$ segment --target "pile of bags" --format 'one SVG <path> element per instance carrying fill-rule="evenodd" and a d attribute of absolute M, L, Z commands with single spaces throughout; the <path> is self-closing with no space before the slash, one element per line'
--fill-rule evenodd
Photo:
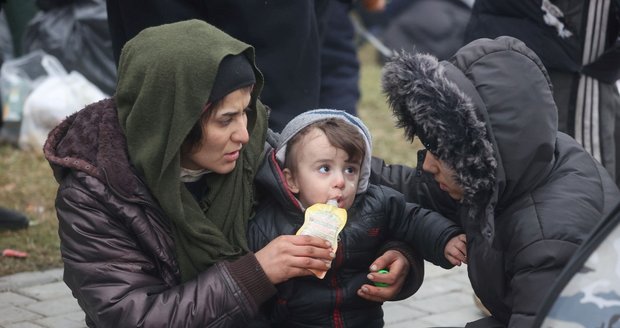
<path fill-rule="evenodd" d="M 0 132 L 0 141 L 15 143 L 22 149 L 29 150 L 41 150 L 48 133 L 67 116 L 89 104 L 107 97 L 99 88 L 89 81 L 80 73 L 76 71 L 67 72 L 57 58 L 38 50 L 18 58 L 5 62 L 0 69 L 0 90 L 3 106 L 2 110 L 4 125 Z"/>
<path fill-rule="evenodd" d="M 116 72 L 108 26 L 105 0 L 35 0 L 39 10 L 26 24 L 20 50 L 25 55 L 15 58 L 4 53 L 4 61 L 0 69 L 0 99 L 2 104 L 0 136 L 0 142 L 15 144 L 23 149 L 40 151 L 49 131 L 67 116 L 89 104 L 102 99 L 114 92 L 116 80 Z M 0 37 L 1 48 L 6 48 L 3 44 L 9 42 Z"/>

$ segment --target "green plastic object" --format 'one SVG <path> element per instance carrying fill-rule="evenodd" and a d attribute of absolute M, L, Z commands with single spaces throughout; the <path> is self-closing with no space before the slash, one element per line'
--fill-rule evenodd
<path fill-rule="evenodd" d="M 390 286 L 389 284 L 380 282 L 374 282 L 374 285 L 378 287 L 386 287 Z M 390 272 L 386 269 L 383 269 L 376 271 L 380 274 L 386 274 Z"/>

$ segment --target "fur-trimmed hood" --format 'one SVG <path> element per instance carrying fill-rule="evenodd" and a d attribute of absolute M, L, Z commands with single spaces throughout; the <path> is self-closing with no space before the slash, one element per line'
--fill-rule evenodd
<path fill-rule="evenodd" d="M 519 40 L 509 37 L 501 37 L 496 39 L 479 39 L 463 47 L 448 61 L 439 62 L 435 57 L 423 54 L 413 55 L 404 52 L 396 56 L 385 66 L 383 74 L 383 87 L 399 127 L 403 127 L 408 138 L 420 136 L 424 144 L 433 147 L 439 158 L 455 169 L 457 181 L 464 187 L 463 205 L 468 209 L 468 217 L 480 223 L 485 237 L 492 239 L 494 231 L 494 213 L 507 205 L 517 197 L 536 188 L 552 169 L 557 131 L 557 113 L 547 72 L 536 55 Z"/>

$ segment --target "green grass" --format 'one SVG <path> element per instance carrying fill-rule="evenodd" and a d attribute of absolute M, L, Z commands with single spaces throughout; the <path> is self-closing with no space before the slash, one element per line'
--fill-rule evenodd
<path fill-rule="evenodd" d="M 5 257 L 0 257 L 0 276 L 26 271 L 32 271 L 62 266 L 59 253 L 59 242 L 57 232 L 57 221 L 54 208 L 54 197 L 57 185 L 52 175 L 50 167 L 39 153 L 21 151 L 11 146 L 3 145 L 0 148 L 0 206 L 22 212 L 31 219 L 31 225 L 28 229 L 13 231 L 0 232 L 0 249 L 11 248 L 26 252 L 30 255 L 24 259 Z"/>
<path fill-rule="evenodd" d="M 33 225 L 24 230 L 0 232 L 0 249 L 11 248 L 28 252 L 29 256 L 24 259 L 0 257 L 0 276 L 21 272 L 48 269 L 62 266 L 59 252 L 58 225 L 54 209 L 54 199 L 57 186 L 49 166 L 40 153 L 26 152 L 7 145 L 0 145 L 0 206 L 23 212 L 29 217 Z M 402 130 L 395 129 L 391 113 L 381 92 L 380 78 L 381 69 L 377 63 L 373 49 L 366 45 L 360 49 L 360 59 L 362 63 L 360 87 L 363 95 L 359 105 L 359 115 L 368 126 L 373 136 L 374 155 L 384 158 L 387 162 L 415 165 L 417 144 L 411 144 L 404 139 Z"/>
<path fill-rule="evenodd" d="M 393 117 L 384 97 L 381 91 L 381 68 L 377 62 L 376 58 L 376 54 L 370 45 L 366 44 L 359 50 L 359 59 L 362 64 L 361 67 L 360 88 L 362 95 L 358 108 L 360 117 L 369 128 L 373 138 L 373 155 L 383 158 L 386 162 L 403 164 L 415 166 L 417 158 L 416 153 L 420 146 L 418 139 L 412 144 L 404 138 L 404 133 L 402 129 L 395 129 Z"/>

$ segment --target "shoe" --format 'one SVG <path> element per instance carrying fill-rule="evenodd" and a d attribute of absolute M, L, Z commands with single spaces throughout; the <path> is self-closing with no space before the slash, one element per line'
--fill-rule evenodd
<path fill-rule="evenodd" d="M 23 214 L 19 212 L 0 207 L 0 231 L 7 230 L 15 230 L 24 229 L 29 226 L 29 221 L 27 217 Z"/>

